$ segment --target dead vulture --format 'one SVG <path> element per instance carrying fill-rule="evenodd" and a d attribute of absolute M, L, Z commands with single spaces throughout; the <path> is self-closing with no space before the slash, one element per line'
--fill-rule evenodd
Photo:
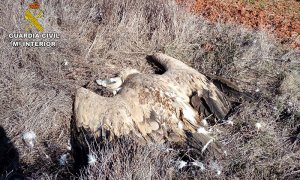
<path fill-rule="evenodd" d="M 161 65 L 166 71 L 162 74 L 144 74 L 132 69 L 122 71 L 118 77 L 105 80 L 97 80 L 97 84 L 110 88 L 114 93 L 115 97 L 104 97 L 84 88 L 79 88 L 76 93 L 74 107 L 74 122 L 77 130 L 84 129 L 88 134 L 101 142 L 109 142 L 120 137 L 129 136 L 135 139 L 140 143 L 159 143 L 170 142 L 188 144 L 201 150 L 204 145 L 212 150 L 220 150 L 212 137 L 204 130 L 208 126 L 204 118 L 208 115 L 213 114 L 216 119 L 223 119 L 230 109 L 230 105 L 222 94 L 211 81 L 210 83 L 207 78 L 196 70 L 176 59 L 161 53 L 156 53 L 149 58 L 152 63 Z"/>

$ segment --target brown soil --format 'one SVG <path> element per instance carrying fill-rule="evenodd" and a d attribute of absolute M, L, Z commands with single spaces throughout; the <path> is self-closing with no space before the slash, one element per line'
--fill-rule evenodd
<path fill-rule="evenodd" d="M 220 19 L 229 22 L 235 22 L 246 25 L 246 26 L 256 28 L 265 28 L 273 32 L 280 38 L 282 43 L 291 45 L 294 48 L 300 48 L 300 2 L 293 0 L 280 0 L 276 1 L 266 0 L 256 0 L 258 1 L 250 0 L 195 0 L 192 7 L 192 11 L 199 13 L 210 20 L 215 21 Z"/>

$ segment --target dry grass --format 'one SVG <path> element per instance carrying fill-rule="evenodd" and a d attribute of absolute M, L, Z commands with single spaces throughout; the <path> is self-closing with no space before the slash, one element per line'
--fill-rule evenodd
<path fill-rule="evenodd" d="M 174 178 L 175 171 L 174 166 L 176 151 L 169 150 L 166 146 L 157 145 L 141 146 L 137 144 L 133 141 L 127 139 L 126 141 L 122 141 L 116 142 L 107 146 L 101 150 L 96 151 L 94 150 L 98 148 L 92 148 L 90 155 L 92 155 L 96 158 L 96 162 L 89 165 L 84 169 L 80 175 L 80 179 L 107 179 L 105 178 L 114 179 L 159 179 Z"/>
<path fill-rule="evenodd" d="M 172 1 L 152 1 L 122 0 L 114 2 L 107 0 L 84 1 L 56 0 L 42 1 L 42 7 L 45 11 L 42 21 L 46 32 L 59 32 L 62 38 L 58 40 L 58 46 L 54 48 L 14 48 L 10 46 L 9 32 L 22 32 L 26 24 L 22 16 L 28 2 L 4 0 L 0 5 L 0 70 L 0 126 L 4 128 L 8 137 L 18 151 L 21 170 L 24 176 L 35 179 L 55 179 L 76 178 L 72 170 L 72 161 L 71 157 L 67 166 L 59 166 L 59 157 L 63 154 L 69 153 L 68 144 L 70 137 L 70 123 L 72 112 L 73 95 L 76 88 L 85 85 L 96 89 L 93 83 L 96 78 L 103 78 L 113 75 L 123 68 L 128 67 L 135 68 L 145 73 L 153 72 L 152 67 L 145 62 L 145 56 L 160 50 L 186 62 L 205 74 L 221 76 L 238 83 L 240 88 L 254 95 L 257 99 L 250 102 L 241 100 L 242 104 L 237 112 L 231 117 L 233 125 L 217 125 L 212 128 L 221 130 L 218 138 L 228 153 L 227 157 L 216 162 L 222 167 L 222 174 L 217 177 L 214 162 L 202 160 L 207 170 L 201 172 L 199 168 L 193 167 L 177 170 L 178 151 L 165 153 L 165 148 L 154 145 L 143 147 L 131 144 L 137 150 L 135 154 L 130 154 L 124 147 L 125 142 L 113 145 L 96 153 L 98 160 L 97 166 L 90 166 L 82 172 L 81 178 L 109 177 L 119 179 L 137 179 L 160 178 L 167 179 L 171 177 L 212 179 L 216 178 L 267 179 L 285 178 L 292 179 L 300 176 L 299 142 L 289 136 L 296 137 L 299 133 L 299 98 L 294 98 L 299 91 L 299 87 L 290 87 L 293 82 L 280 83 L 287 78 L 290 70 L 299 71 L 299 52 L 281 48 L 277 41 L 265 32 L 254 32 L 232 24 L 210 23 L 178 6 Z M 34 131 L 38 137 L 34 148 L 27 148 L 22 141 L 22 134 L 30 130 Z M 259 122 L 263 127 L 258 131 L 254 125 Z M 0 172 L 4 177 L 14 173 Z"/>

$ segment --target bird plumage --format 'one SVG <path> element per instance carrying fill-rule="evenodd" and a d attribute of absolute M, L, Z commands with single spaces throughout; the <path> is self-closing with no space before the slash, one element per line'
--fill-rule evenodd
<path fill-rule="evenodd" d="M 87 89 L 83 88 L 78 89 L 75 96 L 74 110 L 76 127 L 87 129 L 95 138 L 99 139 L 103 142 L 108 142 L 114 139 L 125 136 L 130 136 L 142 143 L 146 143 L 183 142 L 201 150 L 204 145 L 208 144 L 215 150 L 220 149 L 216 143 L 212 143 L 212 139 L 208 134 L 201 132 L 197 132 L 198 129 L 207 125 L 203 120 L 205 114 L 202 111 L 205 103 L 206 109 L 218 119 L 224 118 L 230 109 L 230 105 L 226 100 L 221 92 L 202 74 L 178 60 L 164 54 L 157 53 L 152 56 L 152 60 L 161 65 L 165 68 L 166 72 L 160 75 L 156 74 L 144 74 L 140 73 L 135 70 L 127 70 L 119 74 L 122 80 L 121 89 L 114 97 L 103 97 Z"/>

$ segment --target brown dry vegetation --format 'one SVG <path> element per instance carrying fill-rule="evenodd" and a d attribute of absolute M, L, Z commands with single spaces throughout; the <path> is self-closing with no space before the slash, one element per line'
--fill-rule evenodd
<path fill-rule="evenodd" d="M 11 177 L 17 173 L 32 179 L 62 179 L 79 177 L 83 179 L 103 179 L 107 177 L 118 179 L 167 179 L 171 178 L 226 179 L 236 178 L 247 179 L 294 179 L 300 177 L 299 135 L 300 131 L 299 86 L 299 65 L 300 53 L 296 50 L 283 48 L 277 40 L 264 31 L 250 31 L 238 25 L 215 23 L 210 23 L 201 17 L 190 13 L 187 9 L 180 7 L 173 1 L 122 0 L 113 2 L 108 0 L 85 1 L 57 0 L 42 1 L 41 6 L 45 11 L 42 21 L 46 32 L 59 32 L 61 37 L 56 48 L 12 48 L 8 34 L 14 32 L 24 32 L 25 23 L 23 13 L 27 6 L 26 1 L 14 1 L 4 0 L 0 5 L 0 117 L 0 125 L 5 131 L 4 144 L 9 144 L 18 155 L 13 156 L 19 161 L 14 167 L 0 172 L 0 178 Z M 70 153 L 68 147 L 73 97 L 76 88 L 86 85 L 95 89 L 94 80 L 111 76 L 126 67 L 135 68 L 145 73 L 153 73 L 153 68 L 146 63 L 145 56 L 160 50 L 183 61 L 207 75 L 224 77 L 236 83 L 242 89 L 256 97 L 250 101 L 240 99 L 241 104 L 230 118 L 233 124 L 218 124 L 211 128 L 219 133 L 217 137 L 229 155 L 214 162 L 204 159 L 198 159 L 205 165 L 205 172 L 193 166 L 178 170 L 177 165 L 182 153 L 180 150 L 167 150 L 168 146 L 150 145 L 146 147 L 141 147 L 128 140 L 115 143 L 99 151 L 91 149 L 97 158 L 96 166 L 89 166 L 76 176 L 72 170 L 73 162 L 71 156 L 66 166 L 60 165 L 58 159 L 62 154 Z M 37 135 L 36 145 L 32 148 L 26 147 L 22 141 L 22 133 L 33 130 Z M 215 162 L 222 168 L 222 173 L 217 176 Z M 259 122 L 262 126 L 259 131 L 255 126 Z M 0 167 L 5 165 L 2 160 Z M 135 150 L 126 150 L 130 147 Z"/>

